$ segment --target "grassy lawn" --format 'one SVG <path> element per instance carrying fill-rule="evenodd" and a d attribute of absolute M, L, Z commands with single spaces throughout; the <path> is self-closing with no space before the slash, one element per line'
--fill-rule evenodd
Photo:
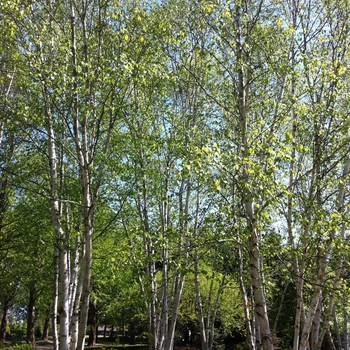
<path fill-rule="evenodd" d="M 140 349 L 144 349 L 148 346 L 144 344 L 117 344 L 112 341 L 107 341 L 99 338 L 97 344 L 94 346 L 85 346 L 85 349 L 131 349 L 136 350 Z M 5 341 L 4 343 L 0 343 L 0 349 L 27 350 L 31 350 L 33 349 L 30 345 L 25 342 L 24 338 L 20 338 L 16 339 L 10 339 Z M 49 340 L 50 341 L 45 341 L 38 339 L 35 343 L 35 348 L 40 349 L 53 349 L 53 342 Z"/>

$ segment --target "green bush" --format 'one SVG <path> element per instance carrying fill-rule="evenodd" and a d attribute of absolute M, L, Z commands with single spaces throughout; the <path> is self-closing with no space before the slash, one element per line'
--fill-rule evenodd
<path fill-rule="evenodd" d="M 24 338 L 26 333 L 25 329 L 23 325 L 13 325 L 11 326 L 10 327 L 10 331 L 7 333 L 9 334 L 11 339 L 19 340 Z"/>
<path fill-rule="evenodd" d="M 10 347 L 10 350 L 35 350 L 35 347 L 32 345 L 25 342 L 22 342 L 22 343 L 14 345 Z"/>

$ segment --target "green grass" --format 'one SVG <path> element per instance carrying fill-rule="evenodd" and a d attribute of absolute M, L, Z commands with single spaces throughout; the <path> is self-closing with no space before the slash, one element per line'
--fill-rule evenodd
<path fill-rule="evenodd" d="M 99 349 L 103 350 L 114 349 L 145 349 L 148 345 L 140 343 L 134 344 L 118 344 L 112 340 L 98 338 L 97 344 L 94 346 L 85 346 L 85 349 Z M 21 336 L 14 337 L 9 336 L 4 343 L 0 343 L 0 350 L 35 350 L 35 348 L 25 342 L 25 337 Z M 45 341 L 38 338 L 35 342 L 36 346 L 45 347 L 52 347 L 53 343 L 50 338 L 49 341 Z"/>

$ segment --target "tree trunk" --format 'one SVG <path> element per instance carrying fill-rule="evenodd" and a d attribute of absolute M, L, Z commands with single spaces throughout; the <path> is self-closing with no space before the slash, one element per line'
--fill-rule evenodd
<path fill-rule="evenodd" d="M 342 348 L 341 343 L 341 338 L 339 332 L 338 322 L 336 318 L 335 319 L 336 316 L 334 302 L 335 297 L 333 293 L 330 293 L 329 298 L 328 306 L 328 310 L 324 318 L 323 323 L 322 329 L 319 336 L 318 343 L 317 343 L 315 348 L 313 349 L 321 350 L 322 344 L 325 336 L 329 330 L 329 325 L 333 315 L 333 318 L 335 331 L 337 335 L 337 339 L 339 344 L 340 344 L 340 348 Z M 336 271 L 336 276 L 335 274 L 333 285 L 333 289 L 334 291 L 338 290 L 340 281 L 341 275 L 343 271 L 343 263 L 342 258 L 341 260 Z"/>
<path fill-rule="evenodd" d="M 72 260 L 73 262 L 70 269 L 70 279 L 69 298 L 69 302 L 70 318 L 72 319 L 74 309 L 74 305 L 77 293 L 78 288 L 79 264 L 79 250 L 81 247 L 80 237 L 79 232 L 76 232 L 77 234 L 76 242 L 73 254 Z"/>
<path fill-rule="evenodd" d="M 34 284 L 29 290 L 29 298 L 27 316 L 27 324 L 26 341 L 34 346 L 35 344 L 35 313 L 36 293 L 36 287 Z"/>
<path fill-rule="evenodd" d="M 335 298 L 334 293 L 330 293 L 329 298 L 328 312 L 327 313 L 323 323 L 323 328 L 320 334 L 317 344 L 312 344 L 314 349 L 320 350 L 321 348 L 324 337 L 329 329 L 329 324 L 333 313 L 333 311 L 335 315 L 334 304 L 334 300 Z M 337 212 L 341 215 L 344 211 L 344 202 L 345 186 L 344 181 L 341 181 L 338 187 L 338 194 L 336 200 L 336 204 Z M 343 254 L 341 254 L 336 270 L 335 275 L 333 282 L 333 289 L 334 291 L 338 290 L 341 277 L 343 273 L 344 268 L 343 264 L 344 258 Z M 350 168 L 350 158 L 348 158 L 344 164 L 342 174 L 342 179 L 346 178 L 349 172 Z M 340 237 L 345 241 L 345 234 L 346 228 L 344 223 L 342 223 L 340 231 Z M 329 241 L 333 240 L 336 234 L 336 230 L 333 229 L 330 233 Z M 329 249 L 332 249 L 329 242 L 326 247 Z M 318 324 L 320 324 L 319 318 L 317 318 Z M 341 347 L 341 341 L 340 344 Z"/>
<path fill-rule="evenodd" d="M 81 299 L 81 310 L 79 328 L 78 341 L 77 350 L 84 350 L 85 342 L 85 337 L 88 318 L 89 303 L 90 297 L 91 268 L 92 258 L 92 234 L 93 230 L 89 220 L 87 220 L 85 236 L 85 260 L 83 266 L 85 267 L 81 271 L 83 278 L 82 290 Z M 88 212 L 92 208 L 88 205 Z"/>
<path fill-rule="evenodd" d="M 57 244 L 55 252 L 54 271 L 55 276 L 54 285 L 54 298 L 53 327 L 54 349 L 58 347 L 57 325 L 56 314 L 60 319 L 60 339 L 59 344 L 60 350 L 69 350 L 69 331 L 68 326 L 69 312 L 68 298 L 69 294 L 69 271 L 67 270 L 68 258 L 68 248 L 67 238 L 61 224 L 62 214 L 62 207 L 59 198 L 59 176 L 58 165 L 59 161 L 57 157 L 56 146 L 56 137 L 54 129 L 54 119 L 51 107 L 52 107 L 50 99 L 50 87 L 44 74 L 40 75 L 44 105 L 45 115 L 48 139 L 49 162 L 50 172 L 50 189 L 51 217 L 53 225 L 56 231 L 56 240 Z M 54 50 L 54 36 L 52 35 L 50 41 L 50 52 L 47 58 L 41 43 L 39 49 L 41 64 L 47 66 L 48 59 L 52 59 Z M 49 26 L 51 34 L 53 33 L 52 26 L 52 16 L 49 16 Z M 52 14 L 54 5 L 52 1 L 49 1 L 50 13 Z M 60 302 L 58 307 L 58 305 L 58 285 L 60 289 Z M 62 162 L 62 158 L 59 160 Z"/>
<path fill-rule="evenodd" d="M 333 341 L 332 336 L 329 330 L 328 329 L 327 336 L 328 342 L 330 346 L 330 349 L 328 350 L 337 350 L 335 346 Z M 339 348 L 337 349 L 340 350 L 348 350 L 345 348 L 343 349 Z"/>
<path fill-rule="evenodd" d="M 309 337 L 311 330 L 312 324 L 321 296 L 322 292 L 322 288 L 325 275 L 325 261 L 319 261 L 318 277 L 315 286 L 315 290 L 312 299 L 310 303 L 309 309 L 306 320 L 305 320 L 301 338 L 300 345 L 300 350 L 308 350 L 309 346 Z"/>
<path fill-rule="evenodd" d="M 169 286 L 168 263 L 168 248 L 167 246 L 163 248 L 162 261 L 162 283 L 159 303 L 161 304 L 161 316 L 159 322 L 159 337 L 158 335 L 159 343 L 159 349 L 163 349 L 166 345 L 168 337 L 169 317 L 169 307 L 170 309 L 168 293 Z M 163 232 L 167 231 L 163 228 Z"/>
<path fill-rule="evenodd" d="M 96 305 L 96 300 L 94 300 L 93 304 L 92 302 L 89 308 L 89 321 L 90 329 L 89 333 L 88 346 L 95 346 L 97 342 L 97 330 L 99 318 L 98 317 L 98 311 Z"/>
<path fill-rule="evenodd" d="M 258 229 L 258 219 L 255 214 L 253 196 L 249 187 L 250 182 L 249 171 L 249 164 L 245 162 L 242 168 L 242 181 L 249 186 L 243 190 L 243 196 L 242 201 L 245 207 L 244 215 L 247 223 L 247 228 L 250 234 L 249 242 L 250 270 L 251 280 L 254 297 L 256 320 L 261 335 L 263 348 L 265 350 L 273 350 L 273 344 L 267 312 L 267 305 L 264 290 L 261 272 L 260 239 Z M 244 61 L 250 59 L 245 56 L 244 43 L 248 40 L 244 37 L 243 30 L 242 19 L 244 8 L 242 3 L 237 3 L 235 11 L 236 33 L 236 52 L 237 62 L 241 62 L 238 67 L 237 71 L 238 101 L 237 100 L 239 115 L 241 144 L 240 151 L 242 159 L 249 158 L 248 129 L 247 125 L 248 121 L 248 111 L 250 72 L 249 63 Z"/>
<path fill-rule="evenodd" d="M 256 342 L 255 335 L 252 329 L 252 323 L 250 312 L 251 304 L 249 300 L 248 301 L 248 296 L 246 290 L 244 280 L 244 264 L 242 252 L 241 243 L 240 242 L 238 247 L 239 261 L 239 278 L 240 288 L 242 295 L 244 305 L 245 321 L 247 336 L 247 343 L 249 347 L 250 350 L 255 350 L 256 348 Z"/>
<path fill-rule="evenodd" d="M 165 350 L 172 350 L 174 347 L 175 333 L 179 307 L 185 281 L 185 276 L 180 269 L 175 270 L 175 277 L 171 291 L 169 303 L 171 306 L 172 314 L 171 312 L 170 324 L 168 324 L 167 336 L 165 344 Z M 183 258 L 182 265 L 186 267 L 188 263 L 189 251 L 190 251 L 189 246 L 190 245 L 188 237 L 180 237 L 178 245 L 178 250 L 180 254 L 183 254 Z M 188 228 L 188 217 L 189 203 L 190 193 L 191 187 L 189 181 L 187 185 L 188 185 L 185 202 L 185 208 L 184 212 L 180 209 L 180 215 L 184 221 L 180 220 L 181 224 L 183 227 L 183 232 L 187 232 Z M 169 214 L 168 199 L 167 201 L 166 210 L 164 213 L 164 220 L 167 224 L 169 221 Z M 197 206 L 195 227 L 197 227 L 198 221 L 198 206 Z M 166 192 L 168 197 L 168 179 L 166 182 Z M 180 194 L 180 201 L 182 201 L 182 194 Z M 167 226 L 168 225 L 164 226 L 164 230 L 167 230 Z M 183 206 L 180 203 L 180 208 Z"/>
<path fill-rule="evenodd" d="M 205 321 L 205 315 L 203 303 L 201 293 L 199 278 L 199 258 L 198 249 L 196 246 L 194 253 L 194 277 L 196 297 L 197 312 L 199 325 L 199 329 L 201 342 L 201 350 L 208 350 L 208 342 L 209 342 L 206 322 Z M 196 224 L 195 225 L 195 238 L 199 237 L 198 227 L 199 195 L 197 197 Z M 188 206 L 189 192 L 187 192 L 186 206 Z M 188 214 L 188 210 L 186 210 L 186 218 Z"/>
<path fill-rule="evenodd" d="M 69 329 L 69 278 L 68 255 L 68 248 L 65 244 L 59 247 L 60 271 L 60 300 L 58 313 L 60 322 L 60 350 L 68 350 L 70 342 Z"/>
<path fill-rule="evenodd" d="M 322 341 L 319 341 L 320 327 L 321 320 L 322 302 L 322 295 L 317 306 L 316 312 L 312 323 L 311 342 L 310 340 L 311 346 L 311 350 L 317 350 L 318 348 L 318 344 L 322 345 Z"/>
<path fill-rule="evenodd" d="M 88 342 L 87 346 L 96 346 L 97 342 L 97 327 L 92 325 L 91 326 L 89 331 L 89 335 Z"/>
<path fill-rule="evenodd" d="M 167 338 L 165 350 L 172 350 L 174 347 L 175 332 L 178 313 L 181 298 L 184 284 L 185 280 L 185 276 L 180 273 L 182 272 L 178 271 L 176 277 L 175 288 L 174 301 L 173 299 L 171 321 L 169 327 L 168 336 Z"/>
<path fill-rule="evenodd" d="M 44 323 L 43 328 L 42 338 L 40 338 L 44 341 L 48 341 L 49 339 L 49 332 L 50 318 L 48 315 L 45 319 Z"/>
<path fill-rule="evenodd" d="M 59 283 L 59 252 L 57 248 L 55 248 L 54 257 L 54 277 L 53 296 L 52 317 L 52 322 L 53 344 L 53 348 L 54 350 L 58 350 L 59 348 L 58 332 L 57 328 L 58 306 L 58 301 L 59 295 L 58 297 Z"/>
<path fill-rule="evenodd" d="M 347 349 L 346 347 L 344 343 L 344 348 L 343 349 L 342 342 L 339 325 L 338 319 L 335 308 L 333 305 L 333 316 L 334 330 L 336 335 L 337 343 L 337 349 L 340 350 L 344 349 L 348 350 Z M 329 332 L 329 327 L 327 331 Z"/>
<path fill-rule="evenodd" d="M 80 182 L 82 191 L 81 199 L 83 206 L 83 220 L 84 232 L 85 254 L 83 257 L 83 267 L 80 272 L 82 276 L 83 280 L 81 296 L 80 315 L 77 348 L 79 350 L 84 350 L 85 342 L 85 338 L 88 316 L 90 293 L 92 254 L 92 240 L 96 198 L 98 192 L 99 182 L 101 181 L 104 164 L 100 164 L 99 174 L 96 179 L 96 188 L 94 194 L 92 190 L 93 182 L 91 172 L 91 166 L 93 159 L 90 159 L 89 144 L 89 132 L 87 127 L 88 119 L 88 115 L 81 116 L 79 113 L 79 102 L 77 78 L 78 76 L 78 56 L 77 51 L 76 22 L 78 18 L 81 22 L 82 34 L 82 60 L 84 64 L 85 84 L 88 92 L 80 98 L 85 98 L 87 105 L 93 96 L 89 74 L 89 67 L 86 22 L 87 5 L 86 1 L 82 1 L 80 13 L 76 17 L 74 1 L 70 1 L 71 27 L 71 51 L 72 73 L 75 79 L 73 85 L 73 105 L 72 110 L 73 120 L 74 138 L 77 156 L 79 163 Z M 109 137 L 104 150 L 106 156 L 108 149 Z M 112 124 L 110 126 L 109 133 L 111 132 Z"/>
<path fill-rule="evenodd" d="M 200 334 L 201 342 L 201 350 L 207 350 L 207 340 L 205 324 L 204 315 L 203 305 L 200 290 L 200 286 L 198 276 L 198 256 L 196 252 L 195 265 L 195 280 L 196 300 L 197 308 Z"/>
<path fill-rule="evenodd" d="M 85 265 L 85 244 L 83 239 L 82 245 L 81 252 L 80 273 L 77 284 L 76 289 L 74 301 L 71 312 L 72 317 L 71 318 L 71 344 L 70 346 L 71 350 L 73 350 L 77 349 L 79 332 L 79 313 L 81 296 L 82 292 L 82 288 L 84 276 L 81 272 L 85 270 L 84 263 Z"/>
<path fill-rule="evenodd" d="M 142 199 L 138 197 L 138 209 L 141 221 L 142 221 L 144 233 L 144 242 L 146 261 L 146 285 L 148 289 L 147 292 L 143 290 L 142 294 L 146 293 L 150 293 L 150 298 L 146 301 L 148 322 L 148 332 L 150 336 L 148 340 L 148 346 L 149 350 L 158 350 L 159 335 L 160 329 L 159 331 L 160 324 L 159 320 L 160 314 L 157 310 L 157 301 L 158 297 L 157 292 L 157 284 L 155 263 L 153 257 L 155 252 L 150 231 L 148 212 L 148 203 L 147 180 L 146 175 L 144 173 L 142 183 Z M 141 169 L 144 170 L 142 149 L 141 152 Z M 140 278 L 140 288 L 143 289 L 143 286 Z"/>
<path fill-rule="evenodd" d="M 49 153 L 50 175 L 51 209 L 51 216 L 54 227 L 56 229 L 57 235 L 59 258 L 60 301 L 58 313 L 60 320 L 60 350 L 69 350 L 69 279 L 68 258 L 69 250 L 67 239 L 61 223 L 62 213 L 62 207 L 59 201 L 58 192 L 58 177 L 56 147 L 56 139 L 53 127 L 53 117 L 48 99 L 50 95 L 47 86 L 46 81 L 43 81 L 43 93 L 45 105 L 45 113 L 47 125 L 47 131 L 49 139 Z"/>
<path fill-rule="evenodd" d="M 158 326 L 160 325 L 157 310 L 157 286 L 156 273 L 155 264 L 149 260 L 148 264 L 149 280 L 149 284 L 151 292 L 152 298 L 151 296 L 151 301 L 149 306 L 150 314 L 149 312 L 150 322 L 150 333 L 152 338 L 151 341 L 151 348 L 154 350 L 159 350 L 158 347 Z M 154 248 L 152 242 L 148 246 L 148 256 L 150 260 L 154 254 Z"/>
<path fill-rule="evenodd" d="M 268 317 L 267 312 L 266 301 L 261 273 L 260 263 L 259 240 L 257 231 L 253 222 L 250 226 L 250 230 L 251 234 L 249 243 L 250 243 L 249 249 L 250 257 L 250 271 L 251 275 L 253 292 L 255 304 L 255 312 L 257 325 L 259 328 L 259 332 L 261 336 L 262 345 L 264 350 L 268 350 L 273 349 L 273 340 L 271 335 Z M 249 205 L 253 205 L 250 202 Z"/>
<path fill-rule="evenodd" d="M 9 305 L 7 301 L 5 301 L 2 306 L 2 315 L 0 329 L 0 342 L 5 342 L 6 338 L 6 332 L 8 321 L 8 315 Z"/>
<path fill-rule="evenodd" d="M 261 334 L 260 327 L 255 321 L 255 334 L 256 344 L 256 348 L 257 350 L 261 350 L 263 349 L 263 345 L 261 339 Z M 256 319 L 256 315 L 255 313 L 255 317 Z"/>

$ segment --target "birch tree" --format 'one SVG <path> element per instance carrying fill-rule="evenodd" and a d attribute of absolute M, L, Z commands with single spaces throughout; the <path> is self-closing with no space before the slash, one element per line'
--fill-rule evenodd
<path fill-rule="evenodd" d="M 230 198 L 235 199 L 230 205 L 235 208 L 232 212 L 239 216 L 231 218 L 236 222 L 233 227 L 239 227 L 239 222 L 246 227 L 241 239 L 250 241 L 247 248 L 254 299 L 254 314 L 256 318 L 255 331 L 261 334 L 262 348 L 273 349 L 273 341 L 267 313 L 267 304 L 262 271 L 263 258 L 260 253 L 261 245 L 261 233 L 268 209 L 279 186 L 273 179 L 272 175 L 277 171 L 275 159 L 278 153 L 283 151 L 269 146 L 277 141 L 277 131 L 281 124 L 280 104 L 283 94 L 287 56 L 282 45 L 277 49 L 275 45 L 267 39 L 269 35 L 276 35 L 277 42 L 283 38 L 276 33 L 274 28 L 264 21 L 270 10 L 263 6 L 263 2 L 246 2 L 234 5 L 223 4 L 219 7 L 209 1 L 202 9 L 201 13 L 211 31 L 215 45 L 210 52 L 212 63 L 216 66 L 217 74 L 223 77 L 220 82 L 230 88 L 222 90 L 217 83 L 202 86 L 208 96 L 220 109 L 225 127 L 226 140 L 220 140 L 220 145 L 226 152 L 224 160 L 225 167 L 219 170 L 225 171 L 228 178 L 224 181 L 230 184 Z M 277 50 L 280 54 L 280 58 L 274 55 Z M 240 217 L 245 217 L 245 224 Z M 259 104 L 260 97 L 264 100 Z"/>
<path fill-rule="evenodd" d="M 80 273 L 81 293 L 76 294 L 79 299 L 81 295 L 81 310 L 77 343 L 72 343 L 72 347 L 84 348 L 84 343 L 89 302 L 92 252 L 92 240 L 95 212 L 100 188 L 104 180 L 104 171 L 115 123 L 120 112 L 118 106 L 124 98 L 123 90 L 118 89 L 122 74 L 118 57 L 122 35 L 119 30 L 110 30 L 122 14 L 120 7 L 106 7 L 99 3 L 78 3 L 59 4 L 55 2 L 40 5 L 32 4 L 29 8 L 24 5 L 20 8 L 27 17 L 18 26 L 18 39 L 22 54 L 28 60 L 30 73 L 33 78 L 31 90 L 35 95 L 30 99 L 32 103 L 31 107 L 38 109 L 32 114 L 37 115 L 36 126 L 47 138 L 47 152 L 49 156 L 50 174 L 50 190 L 46 194 L 51 200 L 52 221 L 57 233 L 58 246 L 60 254 L 60 349 L 66 349 L 70 347 L 69 331 L 70 319 L 69 297 L 70 293 L 70 244 L 69 233 L 66 229 L 69 218 L 64 213 L 69 201 L 81 208 L 80 213 L 82 217 L 82 239 L 84 250 L 80 264 Z M 67 189 L 71 186 L 76 186 L 75 179 L 79 181 L 81 198 L 68 198 Z M 63 178 L 64 173 L 69 167 L 76 170 L 70 174 L 75 178 Z M 114 17 L 112 22 L 106 21 L 110 16 Z M 26 36 L 21 36 L 22 31 L 26 31 Z"/>
<path fill-rule="evenodd" d="M 312 7 L 308 7 L 308 15 L 302 14 L 300 4 L 291 2 L 292 26 L 295 30 L 293 45 L 294 78 L 292 78 L 291 93 L 296 97 L 293 102 L 292 113 L 293 124 L 289 134 L 292 146 L 289 190 L 293 193 L 288 200 L 288 226 L 291 247 L 297 248 L 295 231 L 298 220 L 293 207 L 298 196 L 297 192 L 304 198 L 301 206 L 305 210 L 300 217 L 302 221 L 301 228 L 302 232 L 299 242 L 299 249 L 303 251 L 303 256 L 293 252 L 294 277 L 298 295 L 294 341 L 294 349 L 299 349 L 299 342 L 300 324 L 303 329 L 302 337 L 300 341 L 300 348 L 305 349 L 310 342 L 312 348 L 320 347 L 328 326 L 324 327 L 320 339 L 318 328 L 312 328 L 312 333 L 317 339 L 309 339 L 312 322 L 319 327 L 321 321 L 317 309 L 322 309 L 321 300 L 327 301 L 324 297 L 325 279 L 327 261 L 331 260 L 333 250 L 329 244 L 338 234 L 333 231 L 330 239 L 325 241 L 326 247 L 320 248 L 324 253 L 318 254 L 317 262 L 318 266 L 318 279 L 315 283 L 314 293 L 309 306 L 305 303 L 308 297 L 304 293 L 304 283 L 308 269 L 307 262 L 307 253 L 315 254 L 310 245 L 310 239 L 314 247 L 319 246 L 319 234 L 321 229 L 326 236 L 327 228 L 319 228 L 325 223 L 319 215 L 324 209 L 324 205 L 328 206 L 327 215 L 332 212 L 331 196 L 328 194 L 338 192 L 330 189 L 336 181 L 331 173 L 333 168 L 340 166 L 347 151 L 341 149 L 342 131 L 345 126 L 336 116 L 343 113 L 341 108 L 337 108 L 342 104 L 341 91 L 343 85 L 339 74 L 344 63 L 343 59 L 347 44 L 346 36 L 342 36 L 344 24 L 340 19 L 334 23 L 334 9 L 320 4 L 317 7 L 317 21 L 312 22 L 305 19 L 311 17 Z M 309 185 L 302 188 L 305 179 L 297 178 L 309 168 L 307 177 Z M 341 267 L 338 267 L 333 287 L 337 288 L 341 271 Z M 312 144 L 306 143 L 305 135 L 314 140 Z M 329 146 L 334 143 L 340 147 L 333 154 L 334 148 Z M 314 124 L 309 123 L 310 116 L 314 116 Z M 327 153 L 329 157 L 326 162 L 323 160 Z M 312 160 L 310 165 L 308 161 L 309 153 Z M 333 34 L 328 37 L 328 28 Z M 328 167 L 325 163 L 329 163 L 329 170 L 324 170 Z M 330 298 L 330 307 L 332 308 L 332 298 Z M 302 31 L 303 35 L 298 35 L 298 31 Z M 314 241 L 313 234 L 318 238 Z M 302 147 L 308 144 L 308 149 Z M 328 16 L 332 12 L 332 19 Z M 306 85 L 307 92 L 303 91 Z M 323 141 L 326 136 L 327 142 Z"/>

